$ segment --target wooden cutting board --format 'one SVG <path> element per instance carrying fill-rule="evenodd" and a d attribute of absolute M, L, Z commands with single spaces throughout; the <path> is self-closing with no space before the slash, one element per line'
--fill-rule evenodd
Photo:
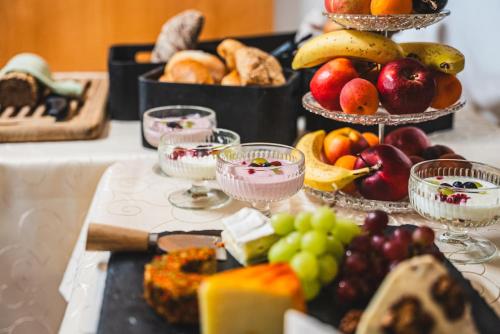
<path fill-rule="evenodd" d="M 106 122 L 106 102 L 108 91 L 108 83 L 107 72 L 66 72 L 53 74 L 56 80 L 65 79 L 72 79 L 84 84 L 85 90 L 81 100 L 74 99 L 69 102 L 69 114 L 64 120 L 57 122 L 55 118 L 46 114 L 45 99 L 41 99 L 37 106 L 31 108 L 27 106 L 18 109 L 8 106 L 2 106 L 0 110 L 0 142 L 52 141 L 83 140 L 95 139 L 101 134 Z"/>

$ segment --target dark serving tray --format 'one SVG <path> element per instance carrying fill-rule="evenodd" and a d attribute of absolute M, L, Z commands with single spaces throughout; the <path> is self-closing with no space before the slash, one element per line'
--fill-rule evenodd
<path fill-rule="evenodd" d="M 151 253 L 114 253 L 110 258 L 106 283 L 97 334 L 155 334 L 159 333 L 178 334 L 196 334 L 200 333 L 198 325 L 188 326 L 171 325 L 153 311 L 144 300 L 142 288 L 144 265 L 150 261 L 155 254 Z M 480 334 L 490 334 L 497 333 L 500 326 L 500 320 L 494 311 L 481 297 L 471 285 L 451 263 L 446 261 L 446 266 L 452 277 L 460 283 L 472 305 L 472 314 Z M 308 313 L 319 320 L 337 327 L 343 312 L 335 307 L 333 288 L 324 288 L 318 298 L 308 304 Z M 239 263 L 228 254 L 228 261 L 218 262 L 218 270 L 222 271 L 234 268 L 240 267 Z M 206 231 L 206 234 L 213 234 L 213 231 Z"/>

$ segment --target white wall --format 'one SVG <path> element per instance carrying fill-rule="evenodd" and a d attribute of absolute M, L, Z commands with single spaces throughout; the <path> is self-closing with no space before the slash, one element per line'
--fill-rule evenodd
<path fill-rule="evenodd" d="M 291 31 L 297 29 L 302 19 L 308 12 L 314 8 L 323 9 L 324 0 L 274 0 L 275 4 L 275 31 Z"/>

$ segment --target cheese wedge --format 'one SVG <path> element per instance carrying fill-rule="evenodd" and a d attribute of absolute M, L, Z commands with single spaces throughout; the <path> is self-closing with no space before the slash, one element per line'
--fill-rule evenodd
<path fill-rule="evenodd" d="M 304 298 L 299 280 L 288 264 L 280 263 L 278 264 L 268 264 L 233 270 L 214 275 L 203 281 L 198 292 L 202 334 L 283 334 L 284 314 L 289 308 L 304 312 L 306 307 Z"/>
<path fill-rule="evenodd" d="M 470 305 L 463 299 L 465 307 L 451 319 L 442 303 L 435 297 L 436 282 L 444 279 L 455 284 L 450 278 L 446 268 L 430 255 L 426 255 L 410 259 L 399 264 L 385 279 L 363 314 L 355 334 L 367 334 L 398 333 L 402 332 L 392 328 L 388 331 L 384 331 L 383 327 L 392 319 L 393 324 L 397 318 L 395 311 L 398 307 L 401 313 L 399 324 L 410 323 L 409 319 L 418 313 L 419 320 L 414 322 L 421 326 L 412 332 L 424 334 L 433 334 L 450 333 L 473 334 L 477 333 L 470 311 Z M 402 305 L 406 303 L 406 308 L 403 312 Z M 462 294 L 461 287 L 456 286 Z M 451 305 L 457 307 L 456 302 Z"/>

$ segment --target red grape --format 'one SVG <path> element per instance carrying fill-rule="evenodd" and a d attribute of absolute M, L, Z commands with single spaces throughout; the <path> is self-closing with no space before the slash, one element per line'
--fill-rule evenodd
<path fill-rule="evenodd" d="M 369 264 L 365 256 L 362 255 L 362 254 L 350 252 L 348 250 L 347 255 L 344 263 L 344 267 L 348 273 L 356 273 L 360 274 L 366 272 L 367 269 Z"/>
<path fill-rule="evenodd" d="M 384 243 L 386 242 L 386 238 L 382 235 L 373 235 L 371 238 L 371 247 L 375 250 L 379 252 L 382 252 Z"/>
<path fill-rule="evenodd" d="M 408 246 L 411 243 L 412 239 L 412 235 L 408 230 L 401 228 L 397 228 L 393 233 L 393 238 Z"/>
<path fill-rule="evenodd" d="M 350 303 L 355 301 L 358 297 L 358 292 L 354 284 L 351 282 L 347 280 L 341 280 L 338 284 L 336 291 L 337 291 L 337 295 L 340 301 Z"/>
<path fill-rule="evenodd" d="M 369 212 L 366 217 L 363 226 L 365 230 L 371 234 L 375 234 L 380 233 L 385 229 L 388 224 L 389 218 L 387 214 L 383 211 L 379 210 L 374 210 L 376 211 Z"/>
<path fill-rule="evenodd" d="M 363 253 L 367 253 L 369 252 L 371 247 L 370 242 L 370 237 L 367 235 L 359 235 L 353 239 L 349 245 L 349 249 L 353 251 L 357 251 Z"/>
<path fill-rule="evenodd" d="M 402 260 L 408 257 L 408 246 L 397 240 L 393 239 L 384 243 L 383 249 L 383 253 L 384 255 L 387 259 L 392 261 L 397 260 Z"/>
<path fill-rule="evenodd" d="M 421 226 L 423 227 L 419 227 L 413 231 L 412 237 L 413 241 L 416 245 L 425 246 L 429 246 L 433 244 L 435 236 L 434 231 L 430 228 L 426 226 Z"/>
<path fill-rule="evenodd" d="M 378 280 L 382 280 L 386 275 L 388 271 L 388 268 L 387 263 L 383 258 L 376 256 L 378 257 L 373 257 L 371 263 L 371 272 L 374 279 Z"/>

